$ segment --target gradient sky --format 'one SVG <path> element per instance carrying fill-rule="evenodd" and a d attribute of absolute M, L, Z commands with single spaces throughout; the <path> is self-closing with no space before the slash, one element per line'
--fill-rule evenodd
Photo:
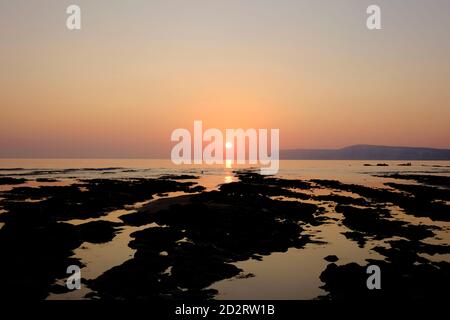
<path fill-rule="evenodd" d="M 228 128 L 280 128 L 281 148 L 336 148 L 359 143 L 450 148 L 450 1 L 446 0 L 340 0 L 220 0 L 128 0 L 50 1 L 0 0 L 0 157 L 169 157 L 171 145 L 170 136 L 173 129 L 183 127 L 191 129 L 195 120 L 203 120 L 205 127 Z M 383 31 L 369 31 L 366 27 L 366 7 L 371 4 L 381 5 Z M 66 30 L 66 7 L 71 4 L 79 4 L 82 11 L 82 31 Z"/>

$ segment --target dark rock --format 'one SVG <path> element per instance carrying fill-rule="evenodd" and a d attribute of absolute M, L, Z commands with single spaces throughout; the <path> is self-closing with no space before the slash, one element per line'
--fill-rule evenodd
<path fill-rule="evenodd" d="M 26 182 L 28 180 L 24 178 L 20 178 L 4 177 L 0 177 L 0 185 L 11 185 L 22 184 Z"/>
<path fill-rule="evenodd" d="M 183 175 L 164 175 L 160 177 L 159 178 L 159 179 L 176 180 L 191 180 L 200 178 L 198 176 L 182 174 Z"/>
<path fill-rule="evenodd" d="M 390 213 L 385 209 L 375 208 L 360 208 L 344 205 L 336 205 L 336 211 L 343 213 L 344 217 L 343 224 L 352 230 L 360 232 L 365 234 L 365 236 L 374 239 L 382 239 L 397 236 L 404 237 L 410 239 L 422 239 L 435 235 L 426 226 L 412 225 L 402 221 L 385 219 L 390 217 Z"/>
<path fill-rule="evenodd" d="M 334 202 L 338 204 L 349 204 L 361 206 L 368 206 L 369 204 L 365 199 L 361 198 L 356 198 L 334 194 L 329 194 L 331 195 L 322 195 L 316 196 L 313 198 L 319 201 L 329 201 Z"/>
<path fill-rule="evenodd" d="M 323 299 L 355 301 L 362 300 L 366 301 L 381 300 L 385 301 L 412 300 L 444 301 L 447 295 L 447 284 L 450 280 L 450 264 L 443 262 L 432 264 L 422 264 L 390 263 L 383 261 L 371 260 L 367 266 L 361 266 L 355 263 L 339 266 L 330 263 L 325 270 L 321 273 L 320 280 L 326 284 L 321 287 L 329 293 Z M 381 274 L 381 290 L 368 290 L 366 283 L 369 276 L 366 272 L 368 265 L 376 265 L 380 268 Z"/>
<path fill-rule="evenodd" d="M 36 182 L 44 182 L 42 183 L 49 182 L 58 182 L 59 180 L 51 178 L 38 178 L 37 177 Z"/>
<path fill-rule="evenodd" d="M 66 270 L 69 265 L 75 264 L 81 266 L 78 260 L 70 257 L 74 249 L 81 245 L 82 241 L 78 237 L 75 226 L 63 223 L 52 223 L 33 226 L 14 222 L 9 222 L 0 229 L 0 253 L 2 260 L 0 267 L 0 273 L 4 275 L 0 292 L 0 297 L 10 299 L 44 299 L 47 295 L 56 279 L 67 277 Z"/>
<path fill-rule="evenodd" d="M 362 196 L 372 201 L 372 203 L 377 205 L 388 204 L 394 204 L 404 209 L 405 213 L 420 217 L 428 217 L 433 220 L 444 221 L 450 221 L 449 209 L 450 206 L 442 201 L 436 201 L 436 199 L 449 200 L 449 191 L 447 190 L 424 186 L 410 185 L 404 185 L 388 183 L 386 184 L 407 192 L 394 192 L 393 190 L 380 188 L 372 188 L 364 186 L 351 184 L 345 184 L 335 180 L 327 180 L 313 179 L 312 182 L 320 186 L 336 190 L 348 191 Z"/>
<path fill-rule="evenodd" d="M 325 260 L 329 262 L 336 262 L 340 259 L 335 255 L 329 255 L 325 257 L 324 260 Z"/>
<path fill-rule="evenodd" d="M 378 175 L 377 176 L 390 178 L 397 179 L 408 180 L 412 180 L 426 185 L 443 186 L 449 188 L 450 188 L 450 177 L 448 176 L 429 175 L 421 174 L 405 174 L 396 173 L 392 174 Z"/>
<path fill-rule="evenodd" d="M 103 243 L 111 241 L 115 236 L 117 232 L 117 228 L 123 224 L 106 221 L 93 221 L 79 225 L 78 226 L 78 230 L 80 234 L 80 238 L 84 241 L 92 243 Z"/>

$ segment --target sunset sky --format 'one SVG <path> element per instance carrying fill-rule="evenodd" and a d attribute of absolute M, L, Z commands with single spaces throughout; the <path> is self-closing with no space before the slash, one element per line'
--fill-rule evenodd
<path fill-rule="evenodd" d="M 280 148 L 337 148 L 353 144 L 378 144 L 450 148 L 450 1 L 446 0 L 369 0 L 216 0 L 128 0 L 50 1 L 0 0 L 0 157 L 169 157 L 171 148 L 170 133 L 177 128 L 192 128 L 194 120 L 202 120 L 205 127 L 228 128 L 280 128 Z M 66 7 L 71 4 L 81 5 L 82 31 L 69 31 L 66 27 Z M 382 30 L 370 31 L 366 28 L 366 7 L 377 3 L 382 9 Z"/>

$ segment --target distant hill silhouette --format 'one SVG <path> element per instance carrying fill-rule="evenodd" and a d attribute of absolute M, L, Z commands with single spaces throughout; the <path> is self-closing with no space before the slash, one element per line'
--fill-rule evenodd
<path fill-rule="evenodd" d="M 438 149 L 432 148 L 410 147 L 384 146 L 372 145 L 354 145 L 338 149 L 298 149 L 280 150 L 280 159 L 325 160 L 450 160 L 450 149 Z"/>

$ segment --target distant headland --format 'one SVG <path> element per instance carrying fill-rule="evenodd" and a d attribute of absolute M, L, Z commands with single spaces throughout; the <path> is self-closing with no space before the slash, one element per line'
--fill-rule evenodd
<path fill-rule="evenodd" d="M 425 148 L 421 147 L 384 146 L 380 145 L 354 145 L 338 149 L 292 149 L 280 150 L 280 159 L 305 160 L 450 160 L 450 149 Z"/>

